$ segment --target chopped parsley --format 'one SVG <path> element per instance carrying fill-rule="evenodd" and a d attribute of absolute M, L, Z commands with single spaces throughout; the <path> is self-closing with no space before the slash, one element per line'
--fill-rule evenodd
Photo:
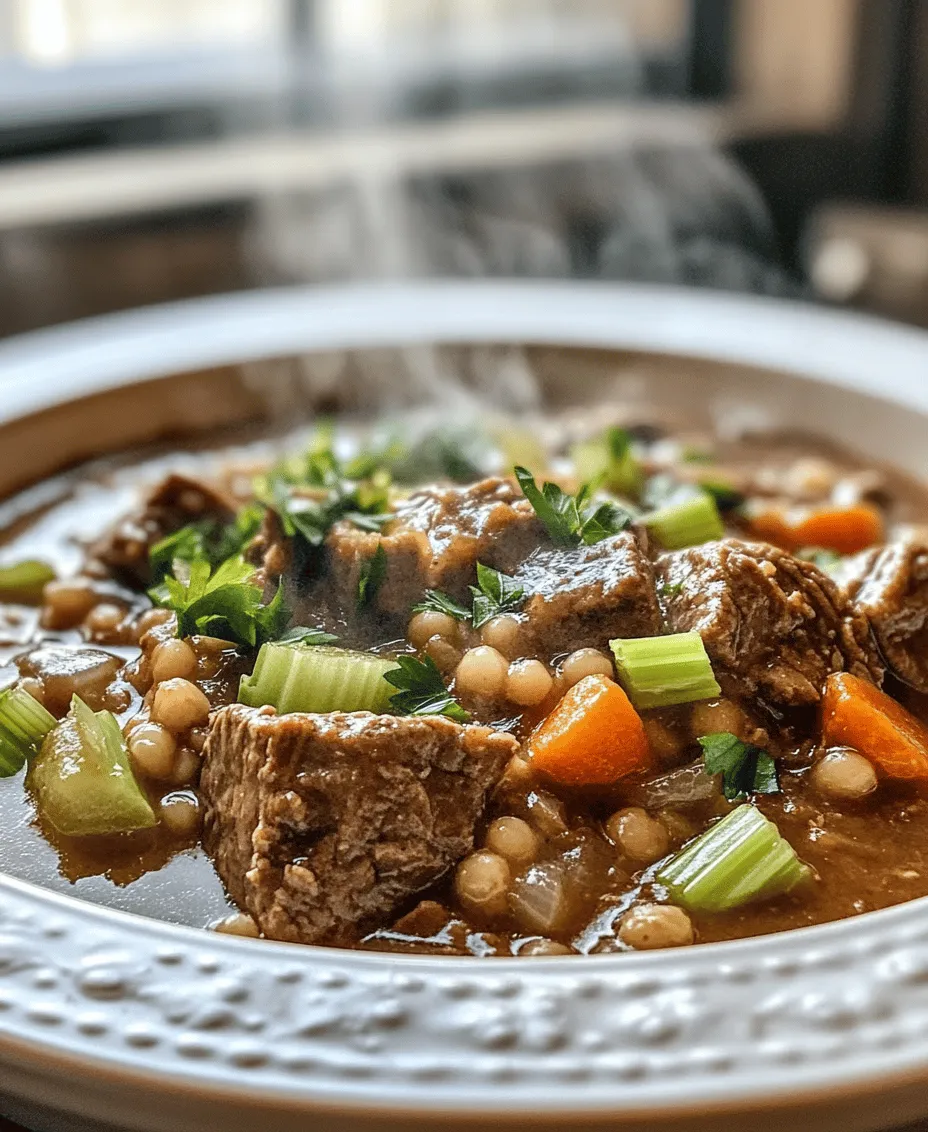
<path fill-rule="evenodd" d="M 467 722 L 470 716 L 449 692 L 436 665 L 430 657 L 420 659 L 410 656 L 398 656 L 397 661 L 398 667 L 384 674 L 384 679 L 399 691 L 390 698 L 391 707 L 398 715 L 443 715 L 459 722 Z"/>
<path fill-rule="evenodd" d="M 317 646 L 333 644 L 339 640 L 338 636 L 316 628 L 310 628 L 302 626 L 298 626 L 290 629 L 280 637 L 277 643 L 291 645 Z"/>
<path fill-rule="evenodd" d="M 524 587 L 508 576 L 499 571 L 478 562 L 476 566 L 478 585 L 470 587 L 473 598 L 472 620 L 474 629 L 478 629 L 500 614 L 516 610 L 524 600 L 525 594 Z"/>
<path fill-rule="evenodd" d="M 241 553 L 258 532 L 264 515 L 265 508 L 260 503 L 252 503 L 242 508 L 230 524 L 214 519 L 203 519 L 187 525 L 160 540 L 151 547 L 149 557 L 152 581 L 156 584 L 173 571 L 174 562 L 192 563 L 195 559 L 204 559 L 213 567 Z"/>
<path fill-rule="evenodd" d="M 376 594 L 386 577 L 388 560 L 386 552 L 382 543 L 378 543 L 377 548 L 373 555 L 362 564 L 360 571 L 358 583 L 357 605 L 360 610 L 370 603 Z"/>
<path fill-rule="evenodd" d="M 345 519 L 361 529 L 374 532 L 379 531 L 392 517 L 389 498 L 390 477 L 372 457 L 362 455 L 343 463 L 333 451 L 331 430 L 326 428 L 319 431 L 304 454 L 283 459 L 267 475 L 256 479 L 255 489 L 260 501 L 278 514 L 285 535 L 301 539 L 312 548 L 319 548 L 336 522 Z"/>
<path fill-rule="evenodd" d="M 423 601 L 413 606 L 413 613 L 426 612 L 439 612 L 460 621 L 469 621 L 472 615 L 471 610 L 456 601 L 446 593 L 436 590 L 427 590 Z M 478 572 L 480 568 L 478 564 Z"/>
<path fill-rule="evenodd" d="M 735 510 L 743 505 L 746 500 L 745 495 L 737 489 L 728 481 L 720 478 L 706 478 L 699 481 L 699 487 L 706 493 L 713 497 L 719 510 L 723 512 Z"/>
<path fill-rule="evenodd" d="M 254 583 L 255 568 L 246 563 L 239 555 L 228 559 L 213 570 L 206 558 L 195 558 L 180 578 L 175 574 L 165 576 L 162 583 L 150 590 L 149 595 L 157 605 L 174 611 L 177 616 L 177 636 L 184 637 L 199 634 L 225 638 L 242 645 L 253 646 L 279 637 L 290 616 L 283 599 L 283 588 L 279 587 L 271 603 L 263 604 L 263 589 Z"/>
<path fill-rule="evenodd" d="M 703 750 L 703 758 L 707 772 L 711 775 L 721 774 L 723 793 L 730 802 L 756 793 L 773 794 L 780 792 L 775 761 L 767 752 L 760 748 L 743 742 L 731 733 L 723 732 L 700 737 L 698 741 Z"/>
<path fill-rule="evenodd" d="M 631 512 L 610 500 L 594 506 L 592 487 L 588 484 L 584 485 L 574 497 L 552 482 L 545 482 L 540 490 L 532 474 L 524 467 L 515 467 L 514 473 L 525 496 L 529 501 L 553 541 L 560 546 L 593 545 L 626 529 L 632 521 Z"/>

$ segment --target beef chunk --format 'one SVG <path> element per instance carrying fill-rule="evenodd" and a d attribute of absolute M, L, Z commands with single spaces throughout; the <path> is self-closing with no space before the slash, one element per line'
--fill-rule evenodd
<path fill-rule="evenodd" d="M 661 632 L 661 615 L 656 598 L 653 567 L 633 533 L 624 532 L 595 545 L 566 549 L 546 547 L 535 551 L 514 574 L 529 596 L 525 608 L 525 636 L 528 649 L 548 658 L 583 647 L 607 648 L 610 638 L 651 636 Z"/>
<path fill-rule="evenodd" d="M 865 618 L 851 606 L 832 581 L 813 564 L 796 559 L 778 548 L 730 539 L 663 555 L 657 562 L 658 585 L 670 632 L 697 631 L 701 634 L 723 689 L 729 694 L 760 694 L 772 703 L 787 705 L 815 704 L 819 699 L 825 678 L 835 671 L 847 671 L 879 682 L 883 672 Z"/>
<path fill-rule="evenodd" d="M 477 560 L 510 574 L 536 548 L 547 541 L 544 528 L 516 485 L 511 480 L 493 477 L 467 487 L 436 487 L 416 492 L 397 506 L 395 519 L 381 534 L 364 532 L 344 521 L 335 525 L 327 541 L 327 574 L 337 582 L 339 606 L 344 609 L 354 608 L 360 569 L 373 555 L 380 542 L 388 557 L 387 574 L 374 599 L 374 608 L 383 614 L 406 618 L 428 588 L 440 589 L 459 599 L 467 599 L 469 585 L 475 582 Z"/>
<path fill-rule="evenodd" d="M 171 474 L 155 487 L 138 510 L 126 516 L 89 549 L 88 556 L 92 568 L 96 567 L 128 584 L 143 587 L 149 583 L 149 550 L 160 540 L 191 522 L 207 518 L 227 523 L 235 517 L 233 501 L 206 484 L 183 475 Z"/>
<path fill-rule="evenodd" d="M 845 563 L 841 580 L 852 603 L 869 621 L 885 661 L 899 678 L 921 692 L 928 692 L 928 536 L 914 531 L 892 544 L 863 552 Z"/>
<path fill-rule="evenodd" d="M 351 943 L 397 914 L 406 901 L 438 879 L 473 846 L 474 828 L 489 792 L 518 745 L 512 737 L 480 727 L 460 725 L 440 717 L 401 718 L 364 713 L 278 716 L 271 710 L 232 705 L 216 712 L 210 729 L 201 784 L 205 805 L 204 843 L 233 899 L 254 917 L 267 937 L 305 943 Z"/>

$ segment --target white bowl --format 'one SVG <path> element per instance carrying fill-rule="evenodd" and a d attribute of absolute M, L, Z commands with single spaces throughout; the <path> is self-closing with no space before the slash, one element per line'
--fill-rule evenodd
<path fill-rule="evenodd" d="M 852 1132 L 928 1115 L 928 902 L 922 900 L 839 923 L 750 940 L 663 953 L 532 960 L 429 958 L 307 948 L 218 936 L 113 912 L 0 876 L 0 1088 L 7 1113 L 42 1129 L 120 1128 L 155 1132 L 353 1130 L 523 1125 L 539 1132 L 555 1128 L 733 1130 L 781 1127 Z M 253 392 L 224 365 L 309 351 L 430 342 L 528 342 L 624 351 L 587 365 L 585 391 L 667 399 L 725 421 L 738 413 L 762 424 L 811 427 L 928 480 L 928 335 L 873 321 L 791 305 L 667 290 L 568 284 L 432 284 L 397 288 L 295 289 L 223 297 L 112 316 L 0 342 L 0 489 L 42 475 L 61 462 L 164 433 L 193 402 L 216 422 L 248 416 Z M 654 354 L 695 359 L 661 366 Z"/>

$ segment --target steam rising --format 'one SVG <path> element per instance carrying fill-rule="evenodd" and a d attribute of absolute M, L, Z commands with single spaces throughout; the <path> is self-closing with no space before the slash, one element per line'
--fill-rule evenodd
<path fill-rule="evenodd" d="M 260 203 L 254 231 L 254 256 L 267 277 L 301 282 L 396 281 L 434 277 L 499 278 L 579 278 L 690 285 L 788 295 L 793 286 L 777 266 L 774 236 L 761 195 L 732 161 L 702 145 L 680 148 L 626 147 L 620 152 L 586 162 L 405 179 L 360 178 L 317 192 L 268 198 Z M 385 407 L 442 401 L 462 411 L 478 412 L 482 404 L 518 411 L 539 406 L 539 387 L 525 354 L 517 345 L 454 353 L 427 347 L 300 362 L 295 380 L 325 399 Z"/>

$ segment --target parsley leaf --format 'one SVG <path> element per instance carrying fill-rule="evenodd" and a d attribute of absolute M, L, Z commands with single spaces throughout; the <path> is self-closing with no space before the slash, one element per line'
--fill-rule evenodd
<path fill-rule="evenodd" d="M 470 610 L 456 601 L 444 592 L 436 590 L 427 590 L 424 600 L 413 607 L 413 613 L 426 612 L 439 612 L 450 616 L 456 620 L 465 621 L 470 620 L 472 615 Z M 478 572 L 480 568 L 478 564 Z"/>
<path fill-rule="evenodd" d="M 726 480 L 719 478 L 708 478 L 699 480 L 699 487 L 705 492 L 713 497 L 720 511 L 732 511 L 744 504 L 746 496 Z"/>
<path fill-rule="evenodd" d="M 358 584 L 357 602 L 358 610 L 368 605 L 376 594 L 386 577 L 388 560 L 386 552 L 382 543 L 378 543 L 375 553 L 361 565 Z"/>
<path fill-rule="evenodd" d="M 279 639 L 279 643 L 286 644 L 298 644 L 308 646 L 314 646 L 332 644 L 339 640 L 338 636 L 320 629 L 297 626 L 284 633 Z"/>
<path fill-rule="evenodd" d="M 148 592 L 155 604 L 174 611 L 177 616 L 177 636 L 182 637 L 200 634 L 227 638 L 240 644 L 252 646 L 278 636 L 289 618 L 281 587 L 271 602 L 264 605 L 262 588 L 253 583 L 255 569 L 238 556 L 225 561 L 213 570 L 205 558 L 197 557 L 190 563 L 186 578 L 170 575 L 165 576 L 162 583 Z"/>
<path fill-rule="evenodd" d="M 755 746 L 743 742 L 731 733 L 722 732 L 700 737 L 698 741 L 704 752 L 703 758 L 707 772 L 711 775 L 722 774 L 723 795 L 731 802 L 754 793 L 773 794 L 780 792 L 774 760 L 767 752 Z"/>
<path fill-rule="evenodd" d="M 429 656 L 422 660 L 409 656 L 398 656 L 397 661 L 398 668 L 385 673 L 384 680 L 400 690 L 390 698 L 391 707 L 398 715 L 443 715 L 459 722 L 467 722 L 470 716 L 450 694 L 434 661 Z"/>
<path fill-rule="evenodd" d="M 608 501 L 594 507 L 592 503 L 593 490 L 589 484 L 583 486 L 574 497 L 552 482 L 545 482 L 540 490 L 528 469 L 516 466 L 514 473 L 525 496 L 557 545 L 568 547 L 582 544 L 593 545 L 626 529 L 632 521 L 632 515 L 617 503 Z"/>
<path fill-rule="evenodd" d="M 230 524 L 213 519 L 200 520 L 183 527 L 155 543 L 148 552 L 152 579 L 156 584 L 173 571 L 174 562 L 190 563 L 200 557 L 215 566 L 241 553 L 258 531 L 264 515 L 264 507 L 257 502 L 243 507 Z"/>
<path fill-rule="evenodd" d="M 374 457 L 361 455 L 343 464 L 333 452 L 331 429 L 319 430 L 305 455 L 287 458 L 276 465 L 269 474 L 256 480 L 255 489 L 260 501 L 278 513 L 285 534 L 289 537 L 300 537 L 312 548 L 320 547 L 334 524 L 343 519 L 364 530 L 378 532 L 391 518 L 389 494 L 390 476 L 380 469 Z"/>
<path fill-rule="evenodd" d="M 205 524 L 198 523 L 186 525 L 152 545 L 149 551 L 149 563 L 153 582 L 160 582 L 171 570 L 175 561 L 190 562 L 199 557 L 206 558 L 206 535 Z"/>
<path fill-rule="evenodd" d="M 478 585 L 469 587 L 473 596 L 473 628 L 478 629 L 498 615 L 517 609 L 524 599 L 525 595 L 524 587 L 508 576 L 499 571 L 478 562 L 476 566 Z"/>

